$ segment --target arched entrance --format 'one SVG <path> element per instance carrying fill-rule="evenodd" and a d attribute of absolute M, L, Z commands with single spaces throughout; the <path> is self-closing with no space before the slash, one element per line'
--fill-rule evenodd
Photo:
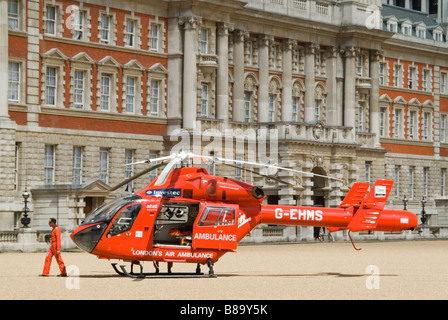
<path fill-rule="evenodd" d="M 329 189 L 328 180 L 323 177 L 314 175 L 312 178 L 313 186 L 312 188 L 313 194 L 311 197 L 313 202 L 313 205 L 319 207 L 325 207 L 326 205 L 326 199 L 328 199 L 328 195 Z M 326 173 L 323 168 L 319 167 L 315 167 L 314 169 L 313 167 L 312 173 L 325 176 L 327 174 Z"/>

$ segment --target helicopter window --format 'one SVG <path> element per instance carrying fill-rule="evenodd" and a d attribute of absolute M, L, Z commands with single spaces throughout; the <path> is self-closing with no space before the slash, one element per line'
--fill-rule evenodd
<path fill-rule="evenodd" d="M 198 225 L 201 226 L 229 225 L 233 225 L 235 222 L 235 209 L 227 207 L 205 207 L 204 212 L 200 221 Z"/>
<path fill-rule="evenodd" d="M 188 219 L 189 210 L 188 206 L 181 205 L 177 205 L 173 204 L 174 205 L 163 205 L 159 213 L 157 218 L 157 222 L 161 224 L 167 224 L 186 223 Z"/>
<path fill-rule="evenodd" d="M 141 208 L 141 204 L 135 204 L 127 207 L 120 212 L 116 218 L 109 231 L 106 237 L 110 237 L 127 231 L 131 229 L 134 222 Z"/>
<path fill-rule="evenodd" d="M 126 197 L 117 199 L 111 202 L 104 204 L 93 211 L 88 215 L 82 224 L 90 224 L 98 222 L 107 221 L 113 218 L 116 213 L 122 208 L 131 203 L 143 199 L 139 196 L 135 195 L 131 195 Z"/>

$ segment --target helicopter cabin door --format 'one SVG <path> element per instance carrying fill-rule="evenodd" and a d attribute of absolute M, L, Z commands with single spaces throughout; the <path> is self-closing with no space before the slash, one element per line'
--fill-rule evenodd
<path fill-rule="evenodd" d="M 197 249 L 201 248 L 205 249 L 234 250 L 237 248 L 237 226 L 236 219 L 239 209 L 238 205 L 209 203 L 206 202 L 201 204 L 200 214 L 198 215 L 193 231 L 192 248 Z"/>

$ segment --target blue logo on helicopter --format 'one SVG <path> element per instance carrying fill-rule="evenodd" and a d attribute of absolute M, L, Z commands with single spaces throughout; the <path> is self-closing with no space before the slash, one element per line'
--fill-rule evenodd
<path fill-rule="evenodd" d="M 165 189 L 154 189 L 148 190 L 144 193 L 147 195 L 158 197 L 181 197 L 181 195 L 182 189 L 178 188 L 169 188 Z"/>

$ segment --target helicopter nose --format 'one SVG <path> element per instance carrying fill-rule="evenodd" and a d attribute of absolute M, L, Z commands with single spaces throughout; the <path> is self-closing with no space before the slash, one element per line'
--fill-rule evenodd
<path fill-rule="evenodd" d="M 78 227 L 70 236 L 73 242 L 81 249 L 89 253 L 93 251 L 101 238 L 104 232 L 107 227 L 107 223 L 98 223 L 91 225 L 83 225 Z"/>

